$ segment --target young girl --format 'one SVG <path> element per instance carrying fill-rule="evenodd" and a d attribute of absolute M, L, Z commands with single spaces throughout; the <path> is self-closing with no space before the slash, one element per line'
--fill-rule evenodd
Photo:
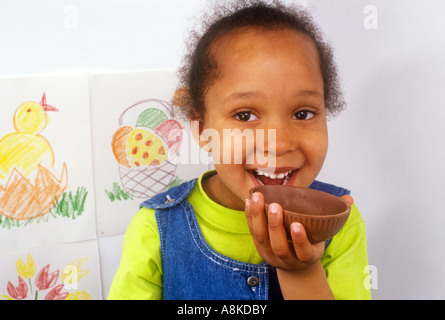
<path fill-rule="evenodd" d="M 215 171 L 206 172 L 199 178 L 173 188 L 144 202 L 128 228 L 124 242 L 121 264 L 114 279 L 109 295 L 111 299 L 369 299 L 370 293 L 366 280 L 365 268 L 368 264 L 364 222 L 347 190 L 315 180 L 322 167 L 327 151 L 327 117 L 339 111 L 343 104 L 331 48 L 322 40 L 321 33 L 305 11 L 275 2 L 271 5 L 256 1 L 252 4 L 236 1 L 232 10 L 222 9 L 219 16 L 211 15 L 215 20 L 197 41 L 180 72 L 187 93 L 181 105 L 191 121 L 198 121 L 196 139 L 204 149 L 220 155 L 220 161 L 215 161 Z M 326 243 L 310 244 L 303 226 L 297 223 L 291 225 L 292 244 L 288 243 L 282 222 L 283 215 L 281 206 L 273 203 L 265 214 L 261 192 L 250 195 L 250 188 L 260 184 L 284 184 L 321 190 L 344 198 L 353 205 L 348 221 L 340 232 Z M 242 161 L 223 161 L 224 152 L 236 152 L 233 145 L 210 143 L 201 137 L 209 128 L 224 137 L 224 130 L 254 131 L 274 129 L 275 141 L 265 137 L 263 147 L 266 154 L 274 157 L 274 167 L 246 157 L 251 153 L 246 143 L 242 144 Z"/>

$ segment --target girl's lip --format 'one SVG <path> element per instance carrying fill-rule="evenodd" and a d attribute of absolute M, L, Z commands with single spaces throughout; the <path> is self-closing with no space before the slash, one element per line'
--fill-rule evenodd
<path fill-rule="evenodd" d="M 253 170 L 251 170 L 247 171 L 247 172 L 251 179 L 255 187 L 258 186 L 260 186 L 260 184 L 256 178 L 253 173 Z"/>
<path fill-rule="evenodd" d="M 279 168 L 275 168 L 274 174 L 275 173 L 281 173 L 290 171 L 294 171 L 298 169 L 291 167 L 281 167 Z"/>

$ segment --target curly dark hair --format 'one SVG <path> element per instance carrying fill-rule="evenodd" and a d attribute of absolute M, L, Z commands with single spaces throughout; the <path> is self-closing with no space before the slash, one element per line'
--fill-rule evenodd
<path fill-rule="evenodd" d="M 205 32 L 192 31 L 187 46 L 189 53 L 184 57 L 183 65 L 178 72 L 181 90 L 177 91 L 174 103 L 182 108 L 186 117 L 203 118 L 205 107 L 204 98 L 207 90 L 218 77 L 218 67 L 217 62 L 212 52 L 213 45 L 224 35 L 245 28 L 262 28 L 266 30 L 276 30 L 289 29 L 301 32 L 309 36 L 313 41 L 319 53 L 320 65 L 324 86 L 325 105 L 328 116 L 332 116 L 343 110 L 345 106 L 336 65 L 333 56 L 333 50 L 331 45 L 323 39 L 323 33 L 313 21 L 311 15 L 304 9 L 296 5 L 285 5 L 277 0 L 272 0 L 267 3 L 263 1 L 252 0 L 218 1 L 211 3 L 209 8 L 206 8 L 202 28 Z"/>

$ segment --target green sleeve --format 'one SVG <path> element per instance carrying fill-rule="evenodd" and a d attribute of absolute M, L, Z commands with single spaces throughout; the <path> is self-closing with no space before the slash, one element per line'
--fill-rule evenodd
<path fill-rule="evenodd" d="M 355 204 L 353 204 L 350 215 L 345 225 L 339 233 L 333 237 L 321 260 L 326 273 L 327 279 L 335 298 L 341 300 L 367 300 L 371 299 L 371 295 L 369 286 L 367 282 L 369 278 L 367 271 L 368 262 L 365 227 L 365 224 Z"/>
<path fill-rule="evenodd" d="M 123 300 L 127 299 L 136 300 L 157 300 L 162 299 L 163 293 L 161 256 L 159 235 L 155 216 L 153 209 L 142 208 L 133 218 L 125 234 L 120 265 L 114 278 L 107 298 L 111 300 L 116 299 Z"/>

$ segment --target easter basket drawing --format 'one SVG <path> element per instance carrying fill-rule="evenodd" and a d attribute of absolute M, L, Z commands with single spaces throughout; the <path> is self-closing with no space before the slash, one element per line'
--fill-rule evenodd
<path fill-rule="evenodd" d="M 123 111 L 119 119 L 119 127 L 113 136 L 112 143 L 113 152 L 118 164 L 119 176 L 123 187 L 127 193 L 136 198 L 150 198 L 155 195 L 166 190 L 175 177 L 176 170 L 179 159 L 179 151 L 182 140 L 182 125 L 174 119 L 175 115 L 173 107 L 165 101 L 157 99 L 145 99 L 134 104 Z M 124 116 L 129 118 L 128 113 L 133 110 L 137 118 L 129 121 L 131 125 L 124 124 Z"/>

